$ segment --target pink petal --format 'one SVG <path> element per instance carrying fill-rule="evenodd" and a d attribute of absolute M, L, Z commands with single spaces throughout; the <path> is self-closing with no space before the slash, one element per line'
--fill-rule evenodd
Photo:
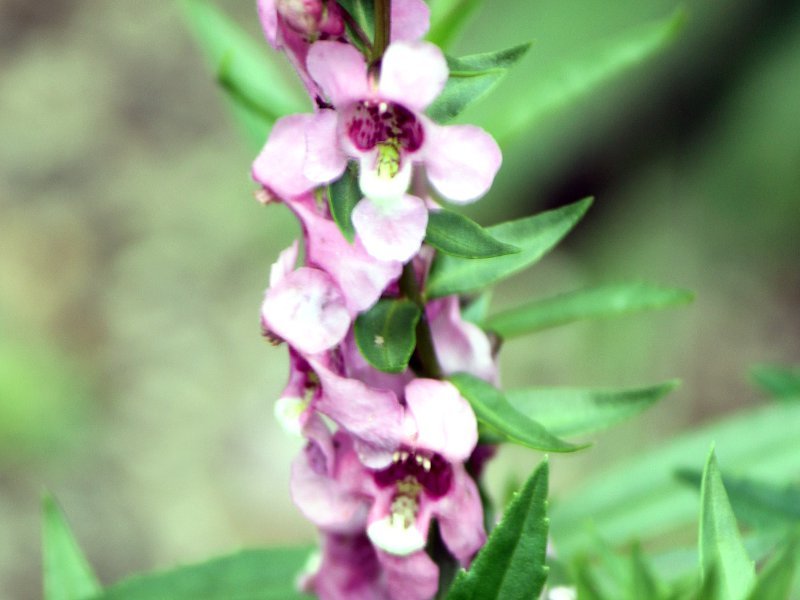
<path fill-rule="evenodd" d="M 454 471 L 453 487 L 450 493 L 438 502 L 434 509 L 439 525 L 443 540 L 452 554 L 461 562 L 462 566 L 467 566 L 474 555 L 483 545 L 486 540 L 486 533 L 484 527 L 483 511 L 477 486 L 461 464 L 453 465 Z"/>
<path fill-rule="evenodd" d="M 286 341 L 300 352 L 308 354 L 315 354 L 333 347 L 343 339 L 350 325 L 350 315 L 340 291 L 329 275 L 323 271 L 311 268 L 301 267 L 284 278 L 278 285 L 267 290 L 262 307 L 262 318 L 269 330 Z"/>
<path fill-rule="evenodd" d="M 395 260 L 405 263 L 418 252 L 425 236 L 428 217 L 428 211 L 423 201 L 413 196 L 405 195 L 396 201 L 376 203 L 364 198 L 356 207 L 352 214 L 352 222 L 361 241 L 369 254 L 381 260 Z"/>
<path fill-rule="evenodd" d="M 276 286 L 290 273 L 294 271 L 294 267 L 297 260 L 298 252 L 298 243 L 296 239 L 289 247 L 280 253 L 277 261 L 272 266 L 270 272 L 270 287 Z"/>
<path fill-rule="evenodd" d="M 273 48 L 277 48 L 277 39 L 278 19 L 277 10 L 275 4 L 275 0 L 258 0 L 257 8 L 259 16 L 265 36 L 268 41 Z"/>
<path fill-rule="evenodd" d="M 252 176 L 257 182 L 268 187 L 276 194 L 284 199 L 298 196 L 314 188 L 316 184 L 308 179 L 303 173 L 306 157 L 306 145 L 301 141 L 305 139 L 305 131 L 314 119 L 313 114 L 299 114 L 281 118 L 275 124 L 264 147 L 252 165 Z"/>
<path fill-rule="evenodd" d="M 320 41 L 313 44 L 308 53 L 306 64 L 310 74 L 336 108 L 341 109 L 354 102 L 365 99 L 370 96 L 367 78 L 367 67 L 364 57 L 355 47 L 348 44 L 330 41 Z"/>
<path fill-rule="evenodd" d="M 363 532 L 355 535 L 325 534 L 322 543 L 322 561 L 318 572 L 307 579 L 304 590 L 315 593 L 322 600 L 387 600 L 388 596 L 381 576 L 382 570 L 374 548 Z"/>
<path fill-rule="evenodd" d="M 317 183 L 328 183 L 339 178 L 345 170 L 347 163 L 347 156 L 343 153 L 339 144 L 337 132 L 338 118 L 337 112 L 333 110 L 322 110 L 315 114 L 305 131 L 306 155 L 304 166 L 304 176 Z M 298 139 L 295 143 L 303 143 Z"/>
<path fill-rule="evenodd" d="M 438 588 L 439 570 L 437 566 L 423 550 L 408 556 L 394 556 L 388 553 L 378 552 L 378 558 L 386 573 L 386 580 L 390 598 L 394 600 L 429 600 L 435 596 Z"/>
<path fill-rule="evenodd" d="M 428 42 L 395 42 L 388 47 L 382 60 L 380 79 L 378 88 L 381 99 L 394 101 L 407 107 L 421 112 L 441 93 L 447 81 L 449 72 L 444 56 L 438 47 Z"/>
<path fill-rule="evenodd" d="M 391 11 L 391 40 L 396 41 L 415 41 L 421 39 L 428 31 L 430 24 L 430 10 L 426 3 L 422 0 L 402 0 L 392 2 Z"/>
<path fill-rule="evenodd" d="M 341 345 L 344 366 L 347 377 L 360 380 L 370 387 L 376 389 L 389 390 L 395 393 L 398 397 L 403 395 L 406 384 L 413 379 L 414 375 L 409 369 L 400 374 L 385 373 L 374 368 L 365 360 L 356 343 L 351 329 Z"/>
<path fill-rule="evenodd" d="M 362 193 L 365 197 L 375 200 L 391 200 L 399 198 L 405 194 L 411 182 L 412 170 L 411 160 L 404 159 L 399 170 L 392 177 L 379 173 L 377 167 L 378 151 L 373 151 L 360 156 L 359 185 Z"/>
<path fill-rule="evenodd" d="M 449 382 L 423 378 L 412 381 L 406 388 L 405 399 L 408 409 L 416 422 L 417 432 L 412 444 L 418 447 L 439 453 L 452 462 L 463 462 L 469 457 L 477 442 L 478 436 L 476 418 L 468 402 L 461 397 L 457 389 Z"/>
<path fill-rule="evenodd" d="M 429 180 L 442 196 L 452 202 L 467 203 L 476 200 L 488 191 L 502 162 L 501 151 L 492 137 L 478 126 L 466 125 L 438 126 L 427 120 L 426 132 L 427 136 L 424 161 Z"/>

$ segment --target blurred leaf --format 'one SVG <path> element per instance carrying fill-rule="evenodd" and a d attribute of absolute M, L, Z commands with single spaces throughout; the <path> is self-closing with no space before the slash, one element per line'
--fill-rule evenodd
<path fill-rule="evenodd" d="M 500 390 L 480 379 L 465 373 L 458 373 L 448 378 L 458 388 L 460 393 L 471 405 L 479 422 L 489 427 L 491 431 L 506 440 L 517 444 L 542 451 L 571 452 L 585 447 L 566 442 L 553 435 L 539 423 L 530 419 L 513 408 Z"/>
<path fill-rule="evenodd" d="M 339 0 L 339 4 L 347 11 L 370 39 L 374 40 L 374 0 Z"/>
<path fill-rule="evenodd" d="M 345 171 L 342 177 L 328 186 L 328 196 L 331 215 L 345 238 L 348 242 L 353 243 L 355 238 L 355 231 L 352 221 L 352 213 L 357 203 L 363 198 L 358 181 L 357 167 L 355 163 L 351 163 Z"/>
<path fill-rule="evenodd" d="M 588 560 L 582 558 L 575 561 L 575 580 L 577 596 L 580 600 L 607 600 L 596 580 L 589 565 Z"/>
<path fill-rule="evenodd" d="M 723 480 L 729 498 L 738 519 L 743 521 L 753 527 L 762 528 L 773 528 L 800 525 L 800 484 L 780 486 L 745 478 L 725 476 Z M 676 472 L 676 476 L 681 480 L 699 488 L 701 481 L 701 473 L 695 470 L 681 469 Z"/>
<path fill-rule="evenodd" d="M 465 258 L 487 258 L 501 256 L 520 252 L 520 248 L 498 241 L 480 225 L 468 218 L 453 211 L 443 209 L 429 212 L 425 241 L 438 250 L 450 255 Z"/>
<path fill-rule="evenodd" d="M 43 562 L 44 592 L 45 600 L 78 600 L 88 598 L 100 592 L 101 587 L 72 533 L 62 511 L 52 496 L 48 494 L 43 498 Z"/>
<path fill-rule="evenodd" d="M 311 550 L 307 548 L 272 548 L 268 549 L 247 550 L 231 555 L 215 558 L 203 563 L 181 567 L 169 571 L 141 574 L 112 586 L 94 600 L 198 600 L 289 600 L 310 598 L 296 590 L 296 579 L 306 562 Z"/>
<path fill-rule="evenodd" d="M 533 600 L 538 599 L 547 577 L 545 559 L 548 535 L 547 500 L 549 468 L 546 459 L 530 477 L 521 491 L 512 501 L 499 524 L 493 530 L 486 544 L 476 557 L 468 571 L 460 571 L 448 595 L 448 600 Z"/>
<path fill-rule="evenodd" d="M 274 121 L 285 115 L 307 111 L 310 107 L 294 87 L 285 81 L 281 70 L 275 62 L 279 54 L 270 51 L 265 42 L 257 42 L 215 6 L 206 0 L 184 0 L 183 6 L 189 24 L 217 75 L 221 84 L 232 100 L 234 113 L 243 126 L 251 142 L 258 148 L 262 146 Z"/>
<path fill-rule="evenodd" d="M 447 48 L 455 41 L 478 7 L 482 4 L 484 0 L 436 0 L 431 3 L 431 26 L 427 38 L 432 42 L 443 48 Z"/>
<path fill-rule="evenodd" d="M 772 365 L 757 365 L 751 368 L 750 375 L 754 382 L 761 388 L 775 398 L 782 399 L 793 397 L 800 400 L 800 368 L 794 367 L 787 367 Z"/>
<path fill-rule="evenodd" d="M 463 320 L 475 324 L 479 324 L 486 319 L 491 301 L 492 294 L 492 290 L 486 290 L 473 298 L 468 300 L 465 305 L 461 308 L 461 316 Z"/>
<path fill-rule="evenodd" d="M 659 590 L 658 584 L 642 552 L 640 545 L 637 543 L 632 546 L 630 559 L 631 577 L 631 588 L 629 598 L 634 599 L 642 599 L 655 600 L 661 597 Z"/>
<path fill-rule="evenodd" d="M 530 44 L 522 44 L 508 49 L 457 58 L 447 57 L 449 76 L 445 88 L 429 107 L 427 113 L 432 119 L 440 123 L 445 123 L 453 119 L 470 105 L 487 95 L 505 76 L 508 72 L 528 51 Z"/>
<path fill-rule="evenodd" d="M 645 62 L 670 45 L 676 38 L 686 19 L 683 11 L 678 11 L 669 18 L 653 24 L 641 27 L 607 43 L 602 47 L 594 49 L 591 54 L 569 64 L 562 64 L 555 71 L 520 82 L 515 90 L 516 103 L 496 116 L 487 128 L 502 142 L 526 132 L 550 112 L 588 96 L 597 88 L 622 73 Z"/>
<path fill-rule="evenodd" d="M 553 535 L 560 552 L 569 557 L 591 543 L 588 526 L 614 544 L 635 538 L 645 539 L 686 526 L 696 521 L 696 499 L 674 476 L 674 472 L 693 463 L 696 456 L 706 451 L 710 440 L 716 440 L 716 448 L 724 450 L 727 460 L 746 476 L 749 472 L 758 473 L 759 478 L 770 481 L 785 481 L 795 477 L 800 470 L 800 454 L 797 450 L 797 433 L 800 429 L 800 404 L 781 403 L 746 411 L 697 430 L 676 437 L 662 447 L 634 453 L 630 458 L 611 468 L 607 468 L 588 478 L 568 496 L 555 503 L 551 514 Z"/>
<path fill-rule="evenodd" d="M 519 253 L 499 257 L 480 259 L 465 259 L 440 254 L 436 256 L 427 282 L 426 293 L 429 298 L 433 298 L 477 290 L 511 275 L 531 265 L 537 261 L 566 235 L 585 214 L 592 202 L 591 197 L 575 203 L 529 217 L 504 223 L 487 228 L 488 232 L 499 241 L 522 248 Z"/>
<path fill-rule="evenodd" d="M 754 587 L 749 595 L 747 600 L 789 600 L 791 596 L 791 587 L 798 558 L 797 551 L 797 534 L 795 533 L 781 547 L 763 568 L 757 577 Z"/>
<path fill-rule="evenodd" d="M 508 402 L 523 415 L 540 423 L 553 434 L 559 436 L 571 436 L 589 433 L 607 428 L 647 409 L 679 385 L 678 381 L 674 380 L 652 386 L 615 390 L 608 389 L 564 388 L 530 388 L 504 391 Z"/>
<path fill-rule="evenodd" d="M 494 331 L 506 339 L 581 320 L 612 317 L 634 312 L 657 309 L 690 302 L 693 298 L 693 294 L 685 290 L 655 286 L 642 283 L 627 283 L 608 285 L 580 290 L 537 301 L 493 315 L 483 324 L 483 328 Z"/>
<path fill-rule="evenodd" d="M 721 600 L 737 600 L 746 596 L 752 587 L 755 577 L 755 568 L 743 545 L 734 514 L 730 505 L 719 471 L 713 447 L 706 462 L 701 485 L 701 507 L 699 533 L 699 543 L 700 563 L 706 577 L 705 570 L 713 565 L 716 570 L 720 586 L 718 597 Z"/>
<path fill-rule="evenodd" d="M 412 301 L 401 299 L 388 299 L 377 302 L 372 308 L 358 316 L 355 322 L 354 331 L 356 342 L 364 358 L 374 367 L 384 372 L 399 373 L 405 370 L 416 345 L 416 336 L 415 329 L 421 315 L 419 307 Z"/>

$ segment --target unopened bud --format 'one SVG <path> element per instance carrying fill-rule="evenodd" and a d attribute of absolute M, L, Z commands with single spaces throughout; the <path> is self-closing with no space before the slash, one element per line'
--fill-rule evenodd
<path fill-rule="evenodd" d="M 344 32 L 344 22 L 341 15 L 340 8 L 336 2 L 330 2 L 326 0 L 277 0 L 276 5 L 279 14 L 287 25 L 292 29 L 310 39 L 315 39 L 322 35 L 333 37 L 340 37 Z"/>

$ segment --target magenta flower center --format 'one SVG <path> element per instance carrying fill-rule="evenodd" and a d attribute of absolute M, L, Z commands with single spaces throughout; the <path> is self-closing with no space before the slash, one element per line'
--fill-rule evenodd
<path fill-rule="evenodd" d="M 367 100 L 357 103 L 350 111 L 349 117 L 346 122 L 346 131 L 348 136 L 357 149 L 364 151 L 373 150 L 378 144 L 393 146 L 399 151 L 414 152 L 420 148 L 424 140 L 424 131 L 421 123 L 412 112 L 401 105 L 391 102 Z"/>
<path fill-rule="evenodd" d="M 423 492 L 432 499 L 437 499 L 447 494 L 451 488 L 453 477 L 453 472 L 450 463 L 437 453 L 426 453 L 402 450 L 395 453 L 391 465 L 373 474 L 374 481 L 381 487 L 396 486 L 399 496 L 414 491 L 416 496 Z"/>

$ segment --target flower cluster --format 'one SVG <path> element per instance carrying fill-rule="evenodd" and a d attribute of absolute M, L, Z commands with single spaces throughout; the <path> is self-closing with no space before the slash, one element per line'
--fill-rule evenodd
<path fill-rule="evenodd" d="M 483 510 L 475 479 L 487 453 L 478 443 L 477 421 L 470 405 L 445 376 L 462 371 L 494 383 L 497 373 L 491 343 L 482 330 L 462 318 L 458 296 L 426 301 L 422 293 L 435 251 L 424 243 L 429 212 L 440 209 L 432 194 L 455 204 L 478 200 L 489 188 L 502 160 L 498 146 L 485 131 L 470 125 L 439 126 L 424 113 L 448 82 L 448 64 L 437 46 L 421 40 L 428 27 L 428 8 L 422 0 L 394 0 L 389 16 L 389 42 L 378 57 L 365 55 L 363 45 L 351 41 L 352 17 L 334 0 L 259 0 L 259 14 L 270 45 L 285 52 L 297 70 L 317 109 L 312 113 L 287 116 L 277 121 L 253 166 L 252 176 L 263 187 L 262 200 L 283 203 L 297 216 L 303 230 L 302 261 L 298 242 L 282 252 L 273 266 L 261 311 L 262 329 L 270 340 L 288 345 L 290 365 L 289 381 L 274 410 L 282 424 L 308 442 L 292 466 L 291 494 L 300 511 L 318 527 L 322 540 L 320 562 L 303 578 L 302 587 L 324 599 L 427 599 L 436 595 L 440 569 L 429 553 L 432 523 L 451 558 L 466 567 L 485 541 Z M 404 298 L 417 304 L 420 314 L 417 352 L 402 372 L 382 372 L 367 360 L 354 335 L 355 321 L 380 301 Z M 345 176 L 353 162 L 361 198 L 351 212 L 354 240 L 349 242 L 330 212 L 325 188 Z M 389 342 L 377 334 L 373 342 L 377 348 Z M 430 342 L 427 353 L 419 352 L 423 337 Z"/>

